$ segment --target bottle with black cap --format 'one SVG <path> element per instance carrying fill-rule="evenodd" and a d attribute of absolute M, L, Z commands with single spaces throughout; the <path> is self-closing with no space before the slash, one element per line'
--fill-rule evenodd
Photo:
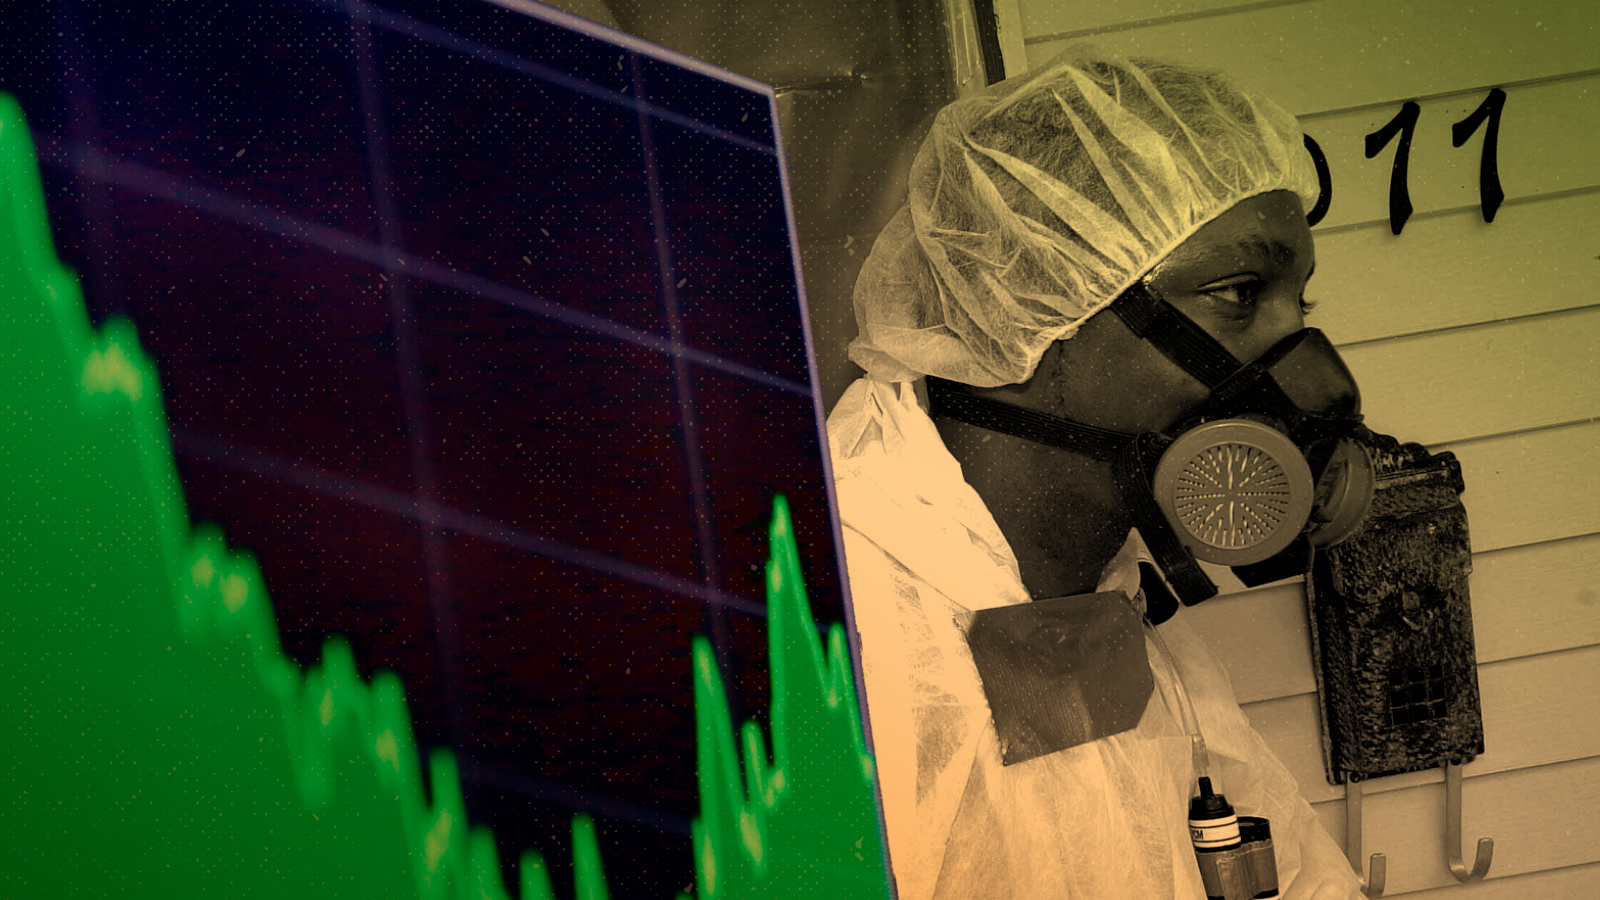
<path fill-rule="evenodd" d="M 1191 799 L 1188 818 L 1191 838 L 1208 900 L 1248 900 L 1257 896 L 1250 868 L 1248 854 L 1244 852 L 1239 820 L 1233 808 L 1222 794 L 1215 792 L 1209 777 L 1201 776 L 1198 780 L 1200 794 Z"/>

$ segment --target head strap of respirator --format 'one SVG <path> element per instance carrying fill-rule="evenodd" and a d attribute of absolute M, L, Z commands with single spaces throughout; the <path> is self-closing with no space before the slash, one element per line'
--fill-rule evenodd
<path fill-rule="evenodd" d="M 1356 530 L 1368 513 L 1373 492 L 1372 463 L 1360 439 L 1359 396 L 1353 378 L 1325 335 L 1310 327 L 1286 336 L 1254 361 L 1242 363 L 1204 330 L 1136 283 L 1108 307 L 1129 329 L 1210 390 L 1209 398 L 1192 414 L 1164 432 L 1130 433 L 1104 429 L 966 392 L 961 386 L 928 376 L 929 413 L 1109 462 L 1137 527 L 1179 600 L 1189 606 L 1215 595 L 1217 589 L 1196 560 L 1231 566 L 1246 584 L 1254 584 L 1302 573 L 1309 547 L 1334 545 Z M 1171 615 L 1176 604 L 1151 612 L 1157 622 Z"/>

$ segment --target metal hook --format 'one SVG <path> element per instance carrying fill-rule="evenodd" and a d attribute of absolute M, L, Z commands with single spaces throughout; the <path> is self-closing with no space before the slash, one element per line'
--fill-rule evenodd
<path fill-rule="evenodd" d="M 1360 776 L 1350 772 L 1347 776 L 1345 799 L 1346 827 L 1346 848 L 1347 856 L 1358 877 L 1363 874 L 1362 851 L 1362 790 Z M 1386 882 L 1386 856 L 1382 853 L 1373 853 L 1370 859 L 1370 875 L 1362 880 L 1362 891 L 1369 899 L 1383 896 Z"/>
<path fill-rule="evenodd" d="M 1492 861 L 1494 843 L 1492 838 L 1481 838 L 1478 842 L 1474 864 L 1470 872 L 1466 866 L 1462 854 L 1462 774 L 1460 765 L 1447 761 L 1442 764 L 1445 774 L 1446 796 L 1446 844 L 1449 867 L 1456 880 L 1463 883 L 1484 879 Z"/>

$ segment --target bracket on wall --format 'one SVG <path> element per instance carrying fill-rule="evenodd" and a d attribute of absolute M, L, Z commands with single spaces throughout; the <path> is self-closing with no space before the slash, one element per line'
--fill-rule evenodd
<path fill-rule="evenodd" d="M 1386 856 L 1382 853 L 1373 853 L 1370 860 L 1370 873 L 1364 876 L 1362 838 L 1362 778 L 1352 773 L 1345 783 L 1346 845 L 1347 857 L 1358 876 L 1362 876 L 1362 891 L 1369 898 L 1382 897 L 1386 882 Z"/>
<path fill-rule="evenodd" d="M 1486 837 L 1479 839 L 1473 864 L 1469 871 L 1462 855 L 1462 773 L 1460 764 L 1447 761 L 1441 764 L 1445 781 L 1445 842 L 1449 869 L 1457 882 L 1468 883 L 1484 879 L 1492 863 L 1494 840 Z M 1358 876 L 1363 875 L 1362 818 L 1362 777 L 1351 772 L 1345 783 L 1346 841 L 1347 858 Z M 1373 853 L 1367 865 L 1362 882 L 1362 893 L 1373 900 L 1382 896 L 1386 885 L 1386 856 L 1382 853 Z"/>
<path fill-rule="evenodd" d="M 1494 843 L 1493 838 L 1480 838 L 1477 845 L 1475 860 L 1471 871 L 1467 869 L 1461 852 L 1462 842 L 1462 774 L 1460 765 L 1447 761 L 1441 764 L 1445 774 L 1446 800 L 1446 848 L 1449 868 L 1457 881 L 1464 883 L 1480 880 L 1485 877 L 1492 862 Z"/>

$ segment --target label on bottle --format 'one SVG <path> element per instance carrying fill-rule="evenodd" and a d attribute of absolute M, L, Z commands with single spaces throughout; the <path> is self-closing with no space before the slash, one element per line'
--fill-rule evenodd
<path fill-rule="evenodd" d="M 1230 816 L 1224 819 L 1204 820 L 1189 819 L 1189 829 L 1193 846 L 1198 850 L 1220 850 L 1238 846 L 1241 840 L 1239 826 L 1236 818 Z"/>

